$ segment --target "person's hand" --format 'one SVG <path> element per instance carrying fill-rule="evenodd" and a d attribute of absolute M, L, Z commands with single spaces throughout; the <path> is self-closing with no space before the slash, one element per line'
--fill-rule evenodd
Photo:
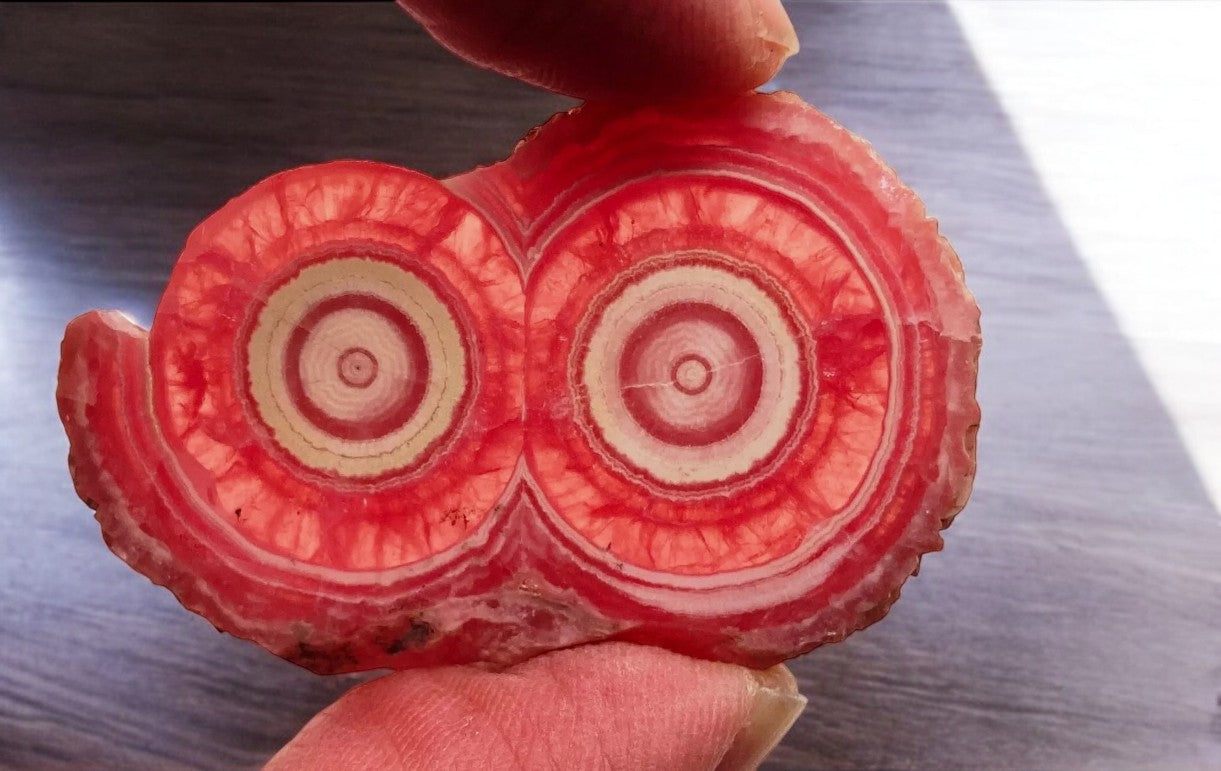
<path fill-rule="evenodd" d="M 268 763 L 268 769 L 663 769 L 669 771 L 754 768 L 786 732 L 806 704 L 788 670 L 781 666 L 763 672 L 688 658 L 663 650 L 615 642 L 555 652 L 497 674 L 470 666 L 398 672 L 355 688 L 318 715 Z M 798 47 L 795 32 L 778 0 L 530 0 L 401 0 L 403 7 L 446 47 L 472 62 L 568 95 L 586 98 L 646 100 L 727 94 L 749 90 L 769 79 Z"/>
<path fill-rule="evenodd" d="M 465 60 L 551 90 L 585 99 L 624 99 L 646 101 L 727 94 L 751 90 L 769 80 L 798 48 L 797 34 L 779 0 L 482 0 L 399 0 L 401 6 L 442 44 Z"/>
<path fill-rule="evenodd" d="M 786 667 L 758 672 L 735 666 L 696 660 L 659 649 L 622 643 L 610 643 L 550 653 L 498 674 L 470 667 L 401 671 L 359 686 L 318 715 L 268 763 L 267 769 L 517 769 L 706 771 L 712 769 L 753 769 L 778 742 L 806 705 Z"/>

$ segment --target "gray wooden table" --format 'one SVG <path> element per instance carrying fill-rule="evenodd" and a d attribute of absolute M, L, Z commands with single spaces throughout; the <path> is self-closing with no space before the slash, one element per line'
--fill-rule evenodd
<path fill-rule="evenodd" d="M 72 493 L 52 394 L 59 338 L 67 319 L 90 307 L 123 307 L 147 323 L 186 232 L 227 198 L 278 169 L 339 157 L 377 158 L 442 176 L 500 158 L 523 132 L 569 102 L 457 63 L 391 6 L 45 6 L 0 4 L 0 672 L 0 766 L 217 767 L 258 764 L 357 678 L 319 678 L 212 629 L 108 553 L 88 512 Z M 887 619 L 864 632 L 792 663 L 811 704 L 769 768 L 1221 768 L 1221 529 L 1168 417 L 1085 269 L 946 7 L 936 3 L 797 4 L 791 9 L 805 48 L 776 79 L 869 139 L 925 199 L 962 256 L 985 316 L 979 475 L 974 500 Z"/>

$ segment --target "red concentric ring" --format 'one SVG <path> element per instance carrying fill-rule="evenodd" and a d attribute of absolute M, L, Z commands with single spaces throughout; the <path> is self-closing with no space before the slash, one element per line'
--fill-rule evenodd
<path fill-rule="evenodd" d="M 297 409 L 316 426 L 330 434 L 348 440 L 372 439 L 381 437 L 406 423 L 419 407 L 428 384 L 429 364 L 424 341 L 414 323 L 400 309 L 373 295 L 347 294 L 331 297 L 315 306 L 292 332 L 286 352 L 285 375 L 289 392 Z M 302 353 L 320 321 L 343 309 L 364 311 L 375 314 L 392 326 L 397 335 L 392 343 L 402 348 L 410 365 L 407 377 L 398 379 L 387 403 L 362 405 L 364 409 L 358 419 L 347 419 L 334 415 L 311 396 L 303 382 Z M 366 391 L 377 381 L 379 370 L 378 358 L 365 347 L 351 346 L 334 354 L 334 377 L 339 383 L 355 391 Z"/>
<path fill-rule="evenodd" d="M 158 309 L 150 340 L 153 404 L 167 443 L 214 507 L 215 526 L 232 531 L 253 550 L 290 558 L 294 564 L 346 571 L 379 571 L 419 563 L 461 542 L 489 516 L 516 469 L 522 441 L 522 370 L 524 300 L 519 269 L 481 217 L 427 176 L 379 164 L 342 162 L 294 170 L 263 181 L 200 225 L 189 240 Z"/>
<path fill-rule="evenodd" d="M 883 307 L 852 251 L 817 213 L 777 193 L 731 178 L 678 174 L 633 183 L 598 201 L 556 231 L 531 275 L 527 383 L 529 406 L 526 458 L 551 510 L 597 549 L 645 569 L 693 574 L 723 573 L 765 564 L 795 550 L 809 531 L 841 510 L 864 484 L 883 433 L 889 395 L 891 346 Z M 718 221 L 726 211 L 766 211 L 769 227 L 729 231 Z M 843 348 L 839 339 L 850 327 L 857 349 Z M 678 371 L 690 364 L 690 385 L 682 388 Z M 557 394 L 565 395 L 571 409 L 559 409 Z M 607 222 L 632 224 L 632 228 L 607 228 Z M 567 372 L 558 372 L 556 361 L 568 361 Z"/>
<path fill-rule="evenodd" d="M 370 351 L 362 347 L 357 346 L 344 350 L 337 359 L 336 366 L 336 377 L 347 386 L 354 388 L 367 388 L 377 378 L 378 370 L 377 360 Z"/>
<path fill-rule="evenodd" d="M 641 323 L 628 338 L 620 355 L 619 383 L 627 410 L 640 426 L 657 438 L 674 445 L 706 445 L 726 439 L 741 428 L 759 403 L 763 377 L 759 349 L 745 325 L 730 313 L 713 305 L 698 302 L 670 305 Z"/>

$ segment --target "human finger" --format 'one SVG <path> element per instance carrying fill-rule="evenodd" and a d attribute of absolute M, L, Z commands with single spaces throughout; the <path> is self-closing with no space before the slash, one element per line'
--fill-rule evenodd
<path fill-rule="evenodd" d="M 472 63 L 563 94 L 589 99 L 652 100 L 712 96 L 750 90 L 770 79 L 798 48 L 797 36 L 780 0 L 579 0 L 399 0 L 400 5 L 446 48 Z"/>
<path fill-rule="evenodd" d="M 532 769 L 536 768 L 697 770 L 754 768 L 785 734 L 805 705 L 791 674 L 782 666 L 759 672 L 731 665 L 697 660 L 656 648 L 617 642 L 554 652 L 497 674 L 469 666 L 402 671 L 357 687 L 316 717 L 268 763 L 267 769 Z"/>

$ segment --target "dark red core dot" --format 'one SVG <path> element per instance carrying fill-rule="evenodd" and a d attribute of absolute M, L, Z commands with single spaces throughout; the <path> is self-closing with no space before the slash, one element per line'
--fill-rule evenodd
<path fill-rule="evenodd" d="M 337 363 L 338 376 L 344 384 L 354 388 L 366 388 L 374 381 L 377 375 L 378 366 L 376 358 L 366 349 L 359 347 L 354 347 L 346 350 L 339 356 Z"/>

